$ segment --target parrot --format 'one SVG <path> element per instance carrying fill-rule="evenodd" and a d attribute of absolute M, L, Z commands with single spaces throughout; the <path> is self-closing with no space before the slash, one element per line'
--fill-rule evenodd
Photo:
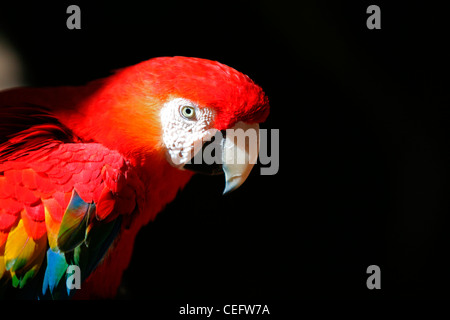
<path fill-rule="evenodd" d="M 110 299 L 116 296 L 124 272 L 129 265 L 136 236 L 141 228 L 151 222 L 166 205 L 174 200 L 196 172 L 217 174 L 217 167 L 190 164 L 195 145 L 206 146 L 214 133 L 224 132 L 219 145 L 236 157 L 248 152 L 226 137 L 226 132 L 234 128 L 259 130 L 259 124 L 265 122 L 269 114 L 269 100 L 263 89 L 246 75 L 222 63 L 202 58 L 174 56 L 170 57 L 156 57 L 112 72 L 109 76 L 77 86 L 33 87 L 19 87 L 0 92 L 0 298 L 16 296 L 27 299 Z M 254 165 L 247 159 L 244 163 L 230 164 L 226 162 L 220 164 L 220 171 L 225 175 L 225 194 L 243 185 Z M 78 269 L 81 279 L 78 285 L 71 277 Z"/>

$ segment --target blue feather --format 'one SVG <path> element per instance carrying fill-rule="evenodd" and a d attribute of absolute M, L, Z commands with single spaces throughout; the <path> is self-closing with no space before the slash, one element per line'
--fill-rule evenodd
<path fill-rule="evenodd" d="M 59 251 L 55 252 L 48 248 L 47 253 L 47 266 L 45 272 L 42 288 L 42 294 L 45 295 L 48 289 L 53 296 L 54 289 L 58 286 L 61 279 L 66 273 L 68 266 L 64 254 Z"/>

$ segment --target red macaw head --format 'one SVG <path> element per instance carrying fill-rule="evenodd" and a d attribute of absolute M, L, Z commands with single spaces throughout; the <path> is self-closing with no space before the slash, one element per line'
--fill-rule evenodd
<path fill-rule="evenodd" d="M 245 75 L 221 63 L 204 59 L 183 57 L 162 57 L 152 59 L 118 71 L 115 75 L 100 82 L 101 88 L 86 102 L 90 113 L 95 113 L 96 117 L 88 117 L 89 123 L 84 125 L 85 131 L 82 136 L 90 135 L 93 139 L 106 145 L 119 145 L 119 151 L 131 157 L 136 155 L 157 154 L 164 155 L 170 164 L 180 169 L 190 169 L 196 171 L 204 171 L 204 167 L 192 164 L 192 158 L 207 146 L 212 136 L 230 129 L 240 129 L 244 132 L 252 131 L 256 137 L 256 154 L 250 151 L 251 146 L 236 143 L 235 138 L 222 135 L 221 139 L 214 140 L 221 152 L 222 166 L 226 180 L 225 193 L 235 189 L 244 182 L 256 161 L 259 139 L 259 124 L 267 118 L 269 111 L 268 99 L 261 88 Z M 217 172 L 217 167 L 209 166 L 206 171 Z M 98 123 L 108 123 L 100 127 Z"/>

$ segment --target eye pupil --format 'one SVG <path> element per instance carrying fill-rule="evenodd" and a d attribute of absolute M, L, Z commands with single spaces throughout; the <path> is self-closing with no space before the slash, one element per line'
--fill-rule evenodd
<path fill-rule="evenodd" d="M 193 118 L 195 114 L 195 111 L 193 107 L 189 106 L 183 106 L 181 110 L 181 114 L 186 118 Z"/>

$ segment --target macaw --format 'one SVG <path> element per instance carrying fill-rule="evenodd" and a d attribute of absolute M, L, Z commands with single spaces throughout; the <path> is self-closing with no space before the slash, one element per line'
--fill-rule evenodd
<path fill-rule="evenodd" d="M 70 86 L 43 88 L 17 88 L 0 92 L 0 285 L 5 295 L 12 291 L 28 298 L 47 299 L 84 298 L 113 298 L 120 284 L 122 275 L 129 264 L 136 235 L 141 227 L 149 223 L 164 206 L 173 200 L 194 174 L 195 166 L 188 165 L 194 145 L 207 140 L 211 134 L 233 128 L 258 129 L 258 124 L 265 121 L 269 112 L 269 101 L 263 90 L 247 76 L 219 62 L 199 58 L 179 57 L 158 57 L 117 71 L 107 78 L 93 81 L 84 86 Z M 239 187 L 246 179 L 253 165 L 247 161 L 240 164 L 221 164 L 226 180 L 225 192 L 229 192 Z M 82 283 L 79 288 L 67 285 L 68 266 L 78 266 Z M 225 136 L 222 145 L 238 154 L 244 152 Z"/>

